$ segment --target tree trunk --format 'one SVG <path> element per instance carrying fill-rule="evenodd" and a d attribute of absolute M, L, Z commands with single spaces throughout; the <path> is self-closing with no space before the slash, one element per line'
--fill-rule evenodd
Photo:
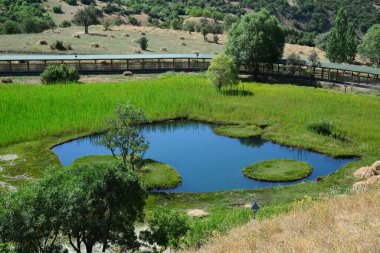
<path fill-rule="evenodd" d="M 85 244 L 86 248 L 86 252 L 88 253 L 92 253 L 93 244 L 89 243 L 90 244 Z"/>
<path fill-rule="evenodd" d="M 85 34 L 88 34 L 88 25 L 83 26 L 85 27 Z"/>

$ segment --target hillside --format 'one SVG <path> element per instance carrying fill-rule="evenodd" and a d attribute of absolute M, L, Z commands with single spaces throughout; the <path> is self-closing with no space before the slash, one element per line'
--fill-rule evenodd
<path fill-rule="evenodd" d="M 260 221 L 253 221 L 241 227 L 231 230 L 227 236 L 221 236 L 217 234 L 205 246 L 200 249 L 194 249 L 187 252 L 211 252 L 215 253 L 230 252 L 238 253 L 249 252 L 380 252 L 380 215 L 378 211 L 380 208 L 380 190 L 376 189 L 368 192 L 361 192 L 354 195 L 343 195 L 330 198 L 321 198 L 321 200 L 315 201 L 305 195 L 304 199 L 298 202 L 302 207 L 291 212 L 274 218 Z"/>
<path fill-rule="evenodd" d="M 308 45 L 313 45 L 316 35 L 329 31 L 335 14 L 341 5 L 341 1 L 333 0 L 320 1 L 306 0 L 262 0 L 252 1 L 248 0 L 234 1 L 221 1 L 191 0 L 187 1 L 175 0 L 67 0 L 18 0 L 14 1 L 6 0 L 0 0 L 0 33 L 4 34 L 41 32 L 54 24 L 58 26 L 64 21 L 71 21 L 76 10 L 88 4 L 94 4 L 98 10 L 100 19 L 107 19 L 118 24 L 129 23 L 128 24 L 198 31 L 203 27 L 210 33 L 222 33 L 227 31 L 231 25 L 240 16 L 248 12 L 255 11 L 266 8 L 280 20 L 284 26 L 292 31 L 291 36 L 288 40 L 293 43 Z M 352 13 L 351 18 L 356 26 L 357 34 L 361 37 L 371 25 L 380 22 L 380 0 L 354 0 L 352 1 L 343 1 L 348 13 Z M 202 19 L 200 23 L 186 21 L 190 17 L 198 17 Z M 33 19 L 28 15 L 33 12 Z M 28 5 L 22 4 L 26 2 Z"/>

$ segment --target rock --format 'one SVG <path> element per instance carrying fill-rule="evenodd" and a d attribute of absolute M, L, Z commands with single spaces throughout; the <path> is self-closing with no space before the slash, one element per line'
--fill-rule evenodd
<path fill-rule="evenodd" d="M 371 166 L 374 171 L 375 169 L 376 174 L 379 175 L 380 175 L 380 161 L 376 161 L 376 162 L 371 165 L 373 166 Z"/>
<path fill-rule="evenodd" d="M 123 76 L 133 76 L 133 73 L 130 71 L 124 71 L 123 74 Z"/>
<path fill-rule="evenodd" d="M 356 182 L 353 186 L 353 191 L 356 192 L 364 191 L 368 189 L 368 183 L 365 181 L 358 181 L 360 182 Z"/>
<path fill-rule="evenodd" d="M 80 38 L 80 35 L 76 34 L 77 35 L 73 35 L 74 38 Z"/>
<path fill-rule="evenodd" d="M 180 40 L 185 40 L 185 38 L 184 37 L 180 37 Z"/>
<path fill-rule="evenodd" d="M 90 46 L 94 48 L 99 48 L 99 44 L 97 43 L 91 43 L 91 45 Z"/>
<path fill-rule="evenodd" d="M 367 184 L 368 185 L 372 185 L 378 183 L 380 183 L 380 175 L 376 175 L 378 176 L 373 176 L 369 178 L 365 181 Z"/>
<path fill-rule="evenodd" d="M 39 40 L 37 44 L 42 45 L 48 45 L 48 42 L 45 40 Z"/>
<path fill-rule="evenodd" d="M 186 46 L 186 42 L 182 41 L 181 41 L 180 45 L 182 46 Z"/>
<path fill-rule="evenodd" d="M 361 168 L 354 172 L 354 176 L 358 178 L 367 179 L 371 177 L 372 176 L 376 175 L 376 171 L 371 167 L 367 166 L 363 167 L 361 167 Z"/>
<path fill-rule="evenodd" d="M 167 48 L 166 47 L 162 47 L 161 46 L 160 51 L 167 52 Z"/>
<path fill-rule="evenodd" d="M 12 161 L 17 159 L 19 157 L 15 154 L 8 154 L 6 155 L 0 155 L 0 161 Z"/>
<path fill-rule="evenodd" d="M 12 83 L 13 82 L 11 78 L 7 77 L 3 77 L 2 79 L 1 77 L 1 83 Z"/>
<path fill-rule="evenodd" d="M 251 209 L 252 205 L 253 204 L 247 203 L 246 204 L 245 203 L 243 207 L 249 209 Z"/>
<path fill-rule="evenodd" d="M 133 53 L 137 54 L 141 54 L 141 51 L 139 49 L 135 49 L 134 48 Z"/>
<path fill-rule="evenodd" d="M 129 37 L 129 34 L 128 33 L 124 33 L 123 36 L 125 37 Z"/>
<path fill-rule="evenodd" d="M 144 32 L 140 32 L 140 35 L 145 36 L 147 34 Z"/>
<path fill-rule="evenodd" d="M 191 217 L 197 217 L 201 218 L 205 217 L 209 215 L 209 213 L 201 209 L 192 209 L 187 211 L 187 215 Z"/>
<path fill-rule="evenodd" d="M 5 182 L 0 181 L 0 186 L 1 188 L 5 188 L 9 190 L 14 191 L 17 189 L 16 187 Z"/>

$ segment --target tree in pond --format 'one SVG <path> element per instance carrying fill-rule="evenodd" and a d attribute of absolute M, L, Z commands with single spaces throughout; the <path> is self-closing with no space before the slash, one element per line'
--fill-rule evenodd
<path fill-rule="evenodd" d="M 93 6 L 88 6 L 90 7 L 86 7 L 83 9 L 79 9 L 75 14 L 73 18 L 73 23 L 77 25 L 84 26 L 85 30 L 85 34 L 88 34 L 88 29 L 90 25 L 94 25 L 99 23 L 98 16 L 97 18 L 96 8 Z"/>
<path fill-rule="evenodd" d="M 359 51 L 360 55 L 368 59 L 373 63 L 380 67 L 380 24 L 376 24 L 371 27 L 365 35 L 360 45 L 359 46 Z"/>
<path fill-rule="evenodd" d="M 238 74 L 236 66 L 232 58 L 223 53 L 222 53 L 214 57 L 211 61 L 211 63 L 207 71 L 210 82 L 219 90 L 217 91 L 221 91 L 222 87 L 236 85 L 238 82 Z"/>
<path fill-rule="evenodd" d="M 144 154 L 149 145 L 147 141 L 136 126 L 147 121 L 142 110 L 134 108 L 132 105 L 121 105 L 116 108 L 114 116 L 107 119 L 105 122 L 106 127 L 104 136 L 97 141 L 97 143 L 104 146 L 110 150 L 113 156 L 117 159 L 120 157 L 115 153 L 119 150 L 123 167 L 127 169 L 135 170 L 142 160 Z"/>
<path fill-rule="evenodd" d="M 285 43 L 285 33 L 276 17 L 270 15 L 267 10 L 264 9 L 258 12 L 254 12 L 244 15 L 239 22 L 233 24 L 229 32 L 229 37 L 226 49 L 226 54 L 232 57 L 232 58 L 238 66 L 241 64 L 257 73 L 259 70 L 259 63 L 276 63 L 282 56 Z"/>
<path fill-rule="evenodd" d="M 355 58 L 357 46 L 357 41 L 353 23 L 348 20 L 347 14 L 345 10 L 341 8 L 338 12 L 334 22 L 334 25 L 329 34 L 327 42 L 326 51 L 326 55 L 328 59 L 332 62 L 341 63 L 351 63 Z"/>

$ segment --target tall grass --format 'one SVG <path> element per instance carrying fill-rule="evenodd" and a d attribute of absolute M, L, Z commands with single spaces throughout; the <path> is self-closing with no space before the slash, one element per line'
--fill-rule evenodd
<path fill-rule="evenodd" d="M 188 117 L 194 119 L 263 124 L 269 124 L 273 138 L 280 135 L 285 136 L 293 136 L 294 143 L 301 143 L 306 139 L 317 146 L 326 146 L 327 137 L 321 137 L 307 130 L 307 125 L 313 122 L 327 120 L 333 121 L 335 126 L 346 133 L 353 140 L 360 145 L 359 149 L 378 151 L 380 139 L 380 99 L 375 97 L 360 95 L 349 95 L 325 90 L 284 85 L 267 85 L 254 83 L 244 84 L 245 88 L 252 92 L 253 96 L 229 96 L 220 94 L 209 85 L 205 77 L 193 76 L 169 76 L 157 79 L 131 82 L 120 84 L 75 84 L 51 86 L 11 85 L 0 85 L 0 147 L 19 142 L 34 140 L 48 136 L 62 136 L 67 134 L 91 132 L 99 130 L 102 126 L 104 118 L 111 113 L 117 104 L 129 102 L 143 109 L 151 120 L 179 117 Z"/>

